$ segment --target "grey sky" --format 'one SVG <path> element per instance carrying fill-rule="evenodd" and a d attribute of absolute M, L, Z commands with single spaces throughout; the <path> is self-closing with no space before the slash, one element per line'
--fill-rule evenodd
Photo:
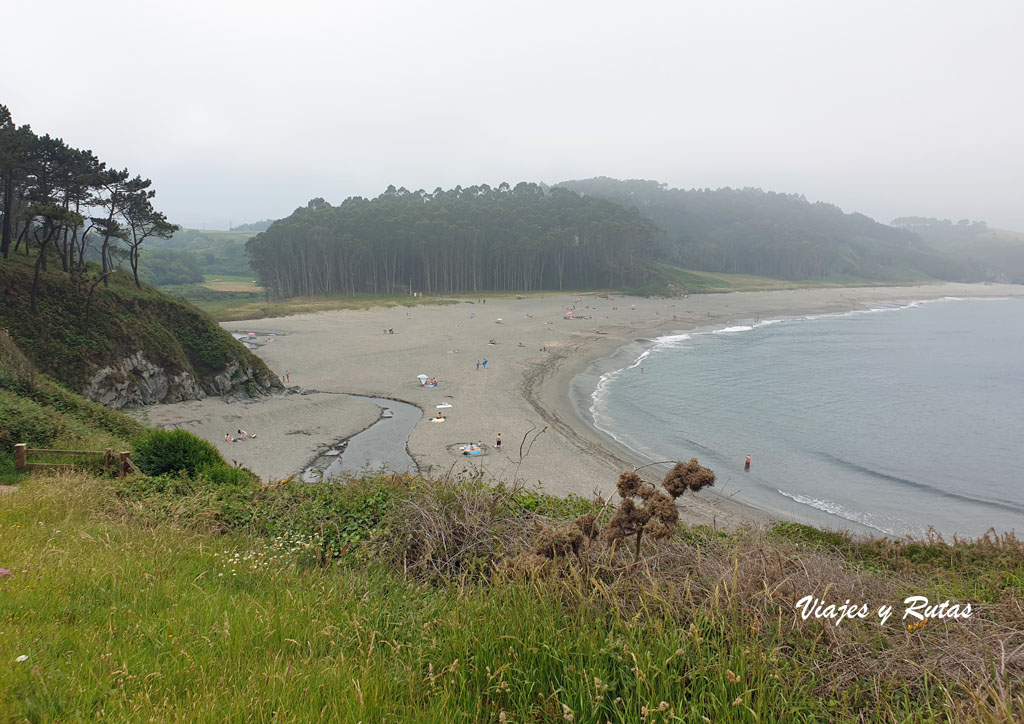
<path fill-rule="evenodd" d="M 1024 4 L 1018 0 L 798 2 L 607 2 L 603 0 L 472 2 L 181 0 L 166 3 L 137 0 L 8 0 L 1 15 L 5 72 L 0 80 L 0 99 L 20 122 L 155 180 L 157 206 L 178 223 L 213 228 L 287 214 L 316 195 L 336 203 L 351 195 L 375 196 L 390 183 L 412 189 L 608 176 L 656 179 L 678 187 L 756 186 L 827 201 L 885 222 L 902 215 L 982 219 L 995 226 L 1024 230 L 1024 32 Z"/>

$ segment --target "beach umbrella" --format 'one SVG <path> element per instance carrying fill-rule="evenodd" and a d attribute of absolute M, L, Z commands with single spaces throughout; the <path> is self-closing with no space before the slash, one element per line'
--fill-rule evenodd
<path fill-rule="evenodd" d="M 421 374 L 417 376 L 417 379 L 421 381 L 421 383 L 426 380 L 429 379 L 429 376 L 425 374 Z"/>

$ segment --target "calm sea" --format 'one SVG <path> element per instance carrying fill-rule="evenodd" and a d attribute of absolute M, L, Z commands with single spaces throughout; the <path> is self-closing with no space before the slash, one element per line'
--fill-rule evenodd
<path fill-rule="evenodd" d="M 1024 299 L 948 299 L 881 306 L 842 314 L 753 321 L 665 336 L 626 347 L 601 370 L 577 379 L 577 390 L 597 427 L 651 461 L 697 458 L 717 472 L 716 492 L 785 518 L 824 526 L 878 534 L 923 536 L 930 525 L 943 534 L 980 535 L 990 528 L 1024 533 Z M 745 455 L 751 455 L 750 471 L 744 471 Z"/>

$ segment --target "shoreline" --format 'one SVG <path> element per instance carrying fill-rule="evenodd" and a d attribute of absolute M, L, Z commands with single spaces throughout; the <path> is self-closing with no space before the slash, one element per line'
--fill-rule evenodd
<path fill-rule="evenodd" d="M 564 425 L 564 418 L 575 419 L 579 426 L 571 432 L 577 439 L 590 438 L 580 446 L 585 449 L 590 443 L 607 446 L 607 458 L 626 464 L 667 469 L 666 463 L 649 459 L 600 428 L 593 419 L 588 405 L 603 375 L 627 366 L 635 361 L 640 354 L 654 346 L 659 337 L 719 328 L 732 323 L 752 323 L 762 315 L 743 317 L 712 313 L 705 322 L 688 324 L 676 320 L 651 326 L 645 325 L 644 330 L 658 331 L 648 337 L 632 335 L 610 337 L 596 342 L 591 354 L 571 358 L 542 376 L 552 389 L 541 395 L 526 398 L 545 418 Z M 766 318 L 779 321 L 809 316 L 839 315 L 864 309 L 868 304 L 931 302 L 946 299 L 979 299 L 1024 296 L 1024 288 L 1003 285 L 993 294 L 974 294 L 962 296 L 944 293 L 954 286 L 961 290 L 979 291 L 976 287 L 987 289 L 997 285 L 947 285 L 916 287 L 871 287 L 880 294 L 856 295 L 861 306 L 847 308 L 835 301 L 811 308 L 762 313 Z M 702 494 L 715 500 L 710 505 L 723 507 L 731 514 L 746 518 L 746 522 L 761 524 L 776 520 L 786 520 L 821 528 L 823 524 L 812 515 L 801 515 L 792 510 L 771 510 L 733 499 L 719 489 L 707 488 Z M 843 530 L 860 537 L 885 537 L 884 533 L 853 521 L 845 521 L 830 529 Z M 568 402 L 562 401 L 556 391 L 560 388 L 568 390 Z M 685 505 L 694 500 L 683 496 L 679 500 L 685 518 Z M 737 294 L 778 294 L 782 292 L 738 292 Z M 841 291 L 857 291 L 865 288 L 845 288 Z M 689 512 L 707 516 L 707 510 Z M 549 403 L 546 409 L 539 399 L 546 399 Z M 647 478 L 656 483 L 661 475 Z M 914 291 L 927 291 L 923 297 Z M 895 296 L 887 292 L 902 292 Z M 637 348 L 627 354 L 629 347 Z"/>
<path fill-rule="evenodd" d="M 673 332 L 736 321 L 852 311 L 870 303 L 962 297 L 1024 296 L 1024 286 L 943 284 L 926 286 L 830 288 L 696 295 L 685 298 L 633 298 L 619 295 L 551 293 L 525 299 L 466 300 L 457 304 L 328 311 L 273 319 L 224 322 L 222 326 L 237 334 L 259 329 L 277 337 L 255 351 L 278 375 L 290 371 L 292 385 L 323 391 L 314 396 L 318 404 L 293 404 L 294 410 L 275 414 L 283 399 L 312 399 L 289 394 L 249 405 L 211 400 L 179 404 L 204 406 L 207 421 L 192 428 L 268 480 L 303 471 L 303 465 L 339 440 L 353 437 L 378 419 L 380 410 L 336 393 L 391 399 L 418 407 L 424 414 L 404 444 L 423 475 L 482 475 L 485 479 L 540 486 L 551 495 L 612 496 L 619 472 L 649 463 L 589 424 L 573 397 L 573 379 L 626 346 Z M 730 498 L 732 485 L 680 499 L 681 516 L 687 523 L 729 527 L 795 516 L 754 509 Z M 240 427 L 261 433 L 258 441 L 221 446 L 223 430 Z M 453 445 L 484 442 L 488 454 L 468 461 L 452 453 Z M 239 409 L 262 410 L 258 430 L 234 423 Z M 445 424 L 430 424 L 438 403 L 450 404 Z M 415 379 L 420 373 L 439 378 L 438 388 L 423 388 Z M 300 419 L 307 435 L 282 437 Z M 149 408 L 151 421 L 174 416 L 162 414 L 163 405 Z M 718 471 L 720 486 L 729 480 L 730 471 Z M 500 450 L 493 445 L 499 432 L 504 444 Z"/>

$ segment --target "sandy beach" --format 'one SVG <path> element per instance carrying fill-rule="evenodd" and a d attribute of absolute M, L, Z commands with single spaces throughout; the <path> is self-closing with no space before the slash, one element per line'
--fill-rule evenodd
<path fill-rule="evenodd" d="M 299 473 L 320 451 L 372 424 L 381 414 L 377 407 L 337 393 L 347 393 L 404 400 L 421 408 L 425 414 L 408 440 L 408 450 L 424 474 L 437 475 L 481 468 L 489 478 L 537 484 L 552 494 L 611 495 L 619 472 L 644 462 L 583 421 L 570 399 L 570 381 L 592 362 L 637 339 L 733 321 L 854 310 L 872 302 L 962 297 L 1024 296 L 1021 286 L 947 284 L 931 286 L 816 289 L 701 295 L 672 299 L 636 298 L 618 296 L 552 294 L 524 299 L 487 299 L 449 305 L 332 312 L 223 324 L 230 332 L 256 332 L 259 354 L 278 375 L 290 374 L 290 384 L 316 394 L 278 396 L 264 401 L 229 404 L 217 399 L 150 407 L 145 412 L 151 425 L 182 426 L 217 444 L 226 458 L 246 464 L 267 481 Z M 728 490 L 681 498 L 683 516 L 690 522 L 728 526 L 764 516 L 728 500 Z M 485 446 L 485 455 L 468 459 L 452 448 L 458 444 L 479 441 Z M 256 433 L 258 438 L 240 443 L 223 443 L 224 433 L 240 428 Z M 438 379 L 437 388 L 420 386 L 420 373 Z M 445 423 L 430 421 L 444 403 Z M 499 433 L 503 444 L 494 448 Z"/>

